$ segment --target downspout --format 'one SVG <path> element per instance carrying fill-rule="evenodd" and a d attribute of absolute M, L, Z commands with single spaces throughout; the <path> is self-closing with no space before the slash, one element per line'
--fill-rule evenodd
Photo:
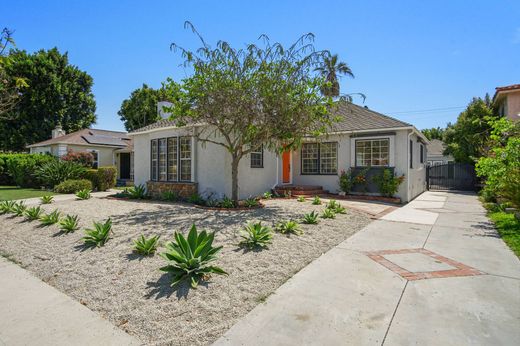
<path fill-rule="evenodd" d="M 406 164 L 407 170 L 407 180 L 407 204 L 410 200 L 410 175 L 410 137 L 413 133 L 413 129 L 412 131 L 411 129 L 407 137 L 407 160 Z"/>

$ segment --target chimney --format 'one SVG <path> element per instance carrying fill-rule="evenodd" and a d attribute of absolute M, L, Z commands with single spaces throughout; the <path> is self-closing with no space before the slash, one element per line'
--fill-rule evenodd
<path fill-rule="evenodd" d="M 53 139 L 64 135 L 66 134 L 64 130 L 62 129 L 61 125 L 58 124 L 54 130 L 52 130 L 52 137 Z"/>
<path fill-rule="evenodd" d="M 158 113 L 162 119 L 168 119 L 171 115 L 171 113 L 166 113 L 163 109 L 163 107 L 168 107 L 172 106 L 172 103 L 167 101 L 161 101 L 157 103 L 157 109 Z"/>

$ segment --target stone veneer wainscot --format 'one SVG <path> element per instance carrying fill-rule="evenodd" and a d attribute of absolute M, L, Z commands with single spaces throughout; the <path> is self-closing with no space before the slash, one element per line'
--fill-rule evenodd
<path fill-rule="evenodd" d="M 147 181 L 147 188 L 148 194 L 155 198 L 160 198 L 164 192 L 170 191 L 171 192 L 175 192 L 179 194 L 179 196 L 186 198 L 198 192 L 198 187 L 197 183 L 187 182 L 181 182 Z"/>

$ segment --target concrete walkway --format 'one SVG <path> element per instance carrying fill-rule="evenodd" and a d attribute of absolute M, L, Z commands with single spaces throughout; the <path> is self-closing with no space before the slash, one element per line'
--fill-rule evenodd
<path fill-rule="evenodd" d="M 283 285 L 264 303 L 259 305 L 217 341 L 216 345 L 466 345 L 520 345 L 520 262 L 496 234 L 476 196 L 462 193 L 426 192 L 411 203 L 386 215 L 317 259 Z"/>
<path fill-rule="evenodd" d="M 117 328 L 83 305 L 43 282 L 24 269 L 0 257 L 0 345 L 54 345 L 137 345 L 141 344 L 136 339 Z"/>

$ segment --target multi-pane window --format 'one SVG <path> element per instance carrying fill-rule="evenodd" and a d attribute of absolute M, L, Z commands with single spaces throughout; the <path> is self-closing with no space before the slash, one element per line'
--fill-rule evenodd
<path fill-rule="evenodd" d="M 166 163 L 167 155 L 166 139 L 164 138 L 159 140 L 159 181 L 166 181 L 167 179 Z"/>
<path fill-rule="evenodd" d="M 155 139 L 151 141 L 151 179 L 157 181 L 191 181 L 191 137 L 171 137 L 167 138 Z"/>
<path fill-rule="evenodd" d="M 389 166 L 389 139 L 372 139 L 370 140 L 356 140 L 355 148 L 356 166 L 360 167 L 377 166 Z"/>
<path fill-rule="evenodd" d="M 326 143 L 307 143 L 303 144 L 301 152 L 301 166 L 302 174 L 337 174 L 337 142 L 328 142 Z"/>
<path fill-rule="evenodd" d="M 172 137 L 168 139 L 168 149 L 167 147 L 168 155 L 167 163 L 168 169 L 168 181 L 178 181 L 178 137 Z"/>
<path fill-rule="evenodd" d="M 250 160 L 251 160 L 250 164 L 251 168 L 263 168 L 263 146 L 260 146 L 260 147 L 250 153 Z"/>
<path fill-rule="evenodd" d="M 153 180 L 157 180 L 158 178 L 158 141 L 156 140 L 152 140 L 151 143 L 151 179 Z"/>
<path fill-rule="evenodd" d="M 180 181 L 191 181 L 191 137 L 179 137 L 179 143 L 180 151 L 179 149 L 180 157 Z"/>

